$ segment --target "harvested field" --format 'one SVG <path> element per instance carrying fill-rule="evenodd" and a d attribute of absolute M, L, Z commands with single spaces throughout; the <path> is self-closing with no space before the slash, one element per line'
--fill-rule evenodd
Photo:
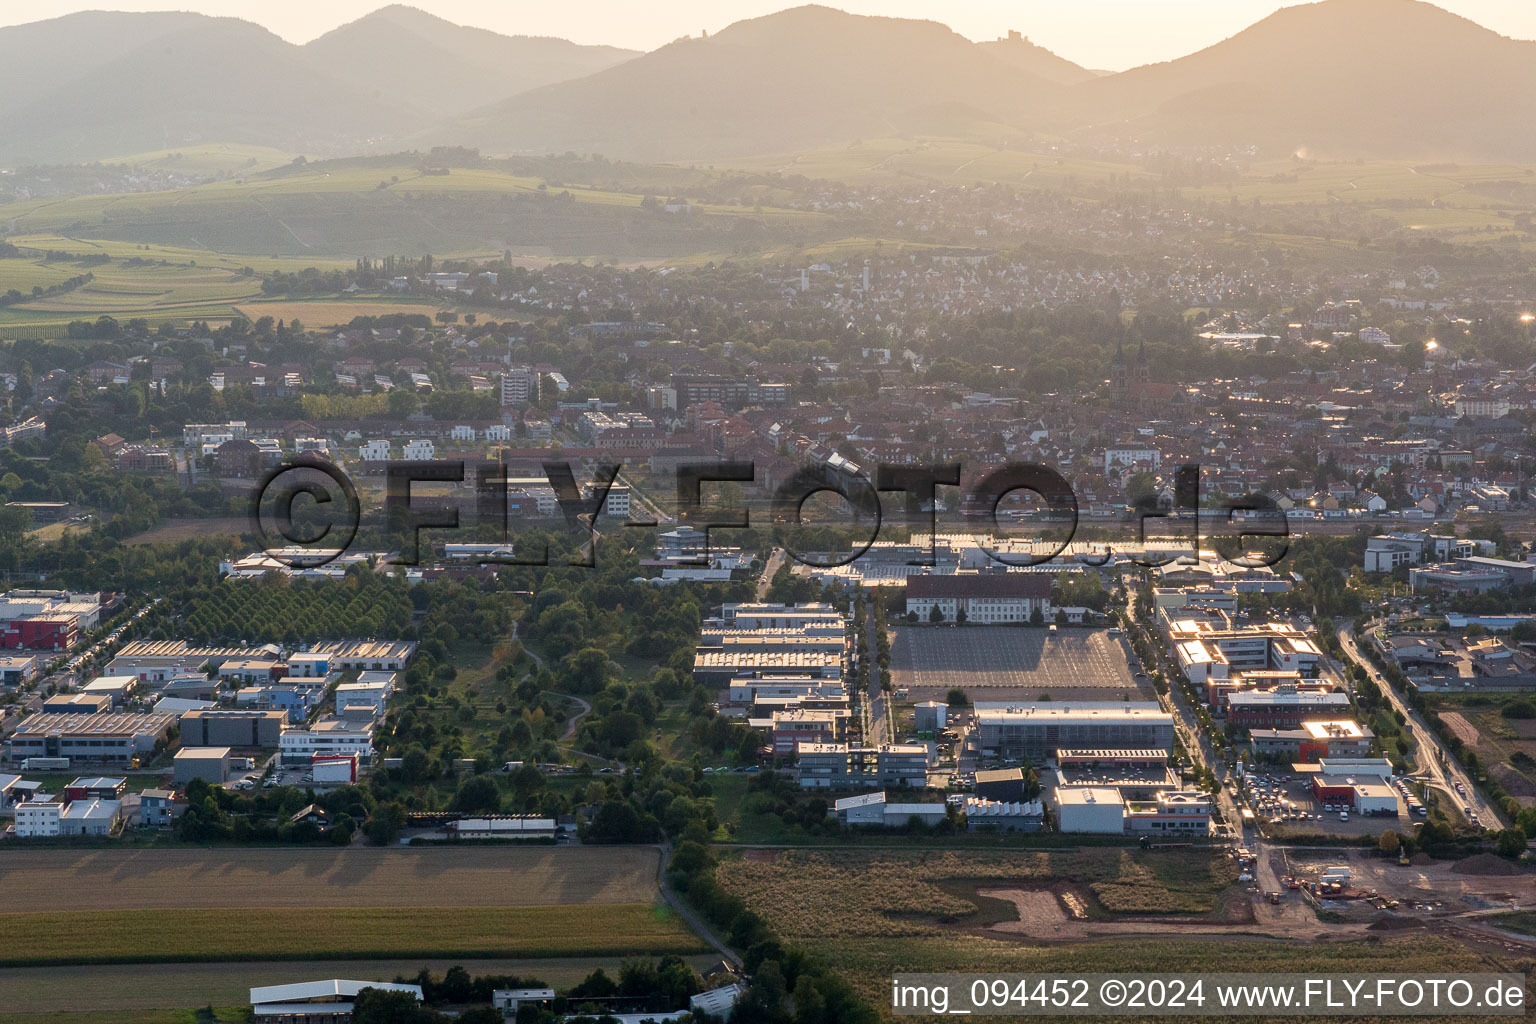
<path fill-rule="evenodd" d="M 108 850 L 76 853 L 56 849 L 0 853 L 0 889 L 7 893 L 5 909 L 13 912 L 91 910 L 127 908 L 480 907 L 547 906 L 562 904 L 649 904 L 655 897 L 657 850 L 641 847 L 550 849 L 478 847 L 461 849 L 433 848 L 336 850 L 297 848 Z"/>
<path fill-rule="evenodd" d="M 702 952 L 706 948 L 671 911 L 646 904 L 606 905 L 600 914 L 582 906 L 490 907 L 289 908 L 285 909 L 153 909 L 18 913 L 0 915 L 0 965 L 20 966 L 211 961 L 243 958 L 273 960 L 308 960 L 323 958 L 455 957 L 459 958 L 616 956 Z"/>

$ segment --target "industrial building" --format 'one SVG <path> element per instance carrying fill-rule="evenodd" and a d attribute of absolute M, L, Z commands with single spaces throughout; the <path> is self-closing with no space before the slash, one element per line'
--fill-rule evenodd
<path fill-rule="evenodd" d="M 328 671 L 354 672 L 375 671 L 399 672 L 404 670 L 416 651 L 417 643 L 410 641 L 369 641 L 351 640 L 326 642 L 315 645 L 308 654 L 328 656 Z M 298 674 L 293 669 L 294 657 L 289 657 L 290 674 Z"/>
<path fill-rule="evenodd" d="M 836 800 L 834 810 L 840 824 L 851 827 L 876 827 L 897 828 L 909 826 L 915 818 L 924 825 L 935 825 L 944 821 L 948 812 L 948 805 L 943 802 L 917 803 L 889 803 L 883 790 Z"/>
<path fill-rule="evenodd" d="M 1024 771 L 1020 768 L 1009 769 L 981 770 L 975 771 L 975 783 L 973 789 L 976 798 L 986 801 L 1005 802 L 1021 802 L 1025 796 Z"/>
<path fill-rule="evenodd" d="M 975 720 L 983 755 L 1043 761 L 1056 755 L 1059 749 L 1104 748 L 1172 750 L 1174 738 L 1173 717 L 1154 702 L 1061 702 L 1029 703 L 975 702 Z"/>
<path fill-rule="evenodd" d="M 216 648 L 195 646 L 181 640 L 129 641 L 108 664 L 109 675 L 131 675 L 145 681 L 164 681 L 178 675 L 199 674 L 208 666 L 217 667 L 231 659 L 251 657 L 254 651 L 246 648 Z"/>
<path fill-rule="evenodd" d="M 1066 833 L 1119 834 L 1124 833 L 1124 803 L 1118 790 L 1108 787 L 1058 787 L 1052 793 L 1056 806 L 1058 831 Z"/>
<path fill-rule="evenodd" d="M 23 720 L 4 744 L 5 756 L 14 763 L 28 757 L 69 757 L 74 762 L 130 765 L 136 757 L 150 755 L 167 737 L 176 720 L 174 716 L 149 713 L 105 713 L 101 714 L 35 714 Z"/>
<path fill-rule="evenodd" d="M 225 746 L 182 747 L 174 756 L 174 781 L 179 786 L 184 786 L 194 778 L 201 779 L 213 785 L 221 785 L 228 779 L 231 759 L 230 747 Z"/>
<path fill-rule="evenodd" d="M 180 717 L 180 733 L 182 744 L 189 746 L 220 746 L 250 748 L 275 748 L 279 746 L 287 715 L 283 710 L 198 709 L 186 712 Z"/>
<path fill-rule="evenodd" d="M 553 838 L 556 830 L 555 819 L 529 816 L 499 815 L 455 819 L 445 824 L 445 830 L 450 837 L 461 839 L 503 839 L 520 840 Z"/>
<path fill-rule="evenodd" d="M 1044 809 L 1041 801 L 1003 801 L 973 798 L 965 799 L 963 810 L 967 818 L 967 830 L 973 832 L 984 831 L 1007 832 L 1038 832 L 1044 825 Z"/>
<path fill-rule="evenodd" d="M 409 993 L 419 1002 L 422 998 L 422 988 L 417 985 L 371 981 L 327 980 L 274 986 L 253 987 L 249 991 L 249 1000 L 253 1006 L 251 1021 L 255 1024 L 351 1024 L 355 999 L 364 988 Z"/>
<path fill-rule="evenodd" d="M 945 702 L 933 701 L 927 701 L 916 704 L 914 711 L 914 729 L 920 733 L 938 733 L 946 728 L 948 719 L 948 706 Z"/>

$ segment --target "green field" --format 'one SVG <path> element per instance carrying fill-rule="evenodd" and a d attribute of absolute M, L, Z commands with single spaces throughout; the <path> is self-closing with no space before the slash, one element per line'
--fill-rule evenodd
<path fill-rule="evenodd" d="M 706 947 L 667 909 L 641 904 L 609 904 L 597 910 L 590 906 L 480 907 L 170 908 L 0 914 L 0 965 L 15 966 L 185 962 L 242 959 L 287 960 L 423 957 L 446 958 L 517 958 L 652 955 L 703 952 Z"/>

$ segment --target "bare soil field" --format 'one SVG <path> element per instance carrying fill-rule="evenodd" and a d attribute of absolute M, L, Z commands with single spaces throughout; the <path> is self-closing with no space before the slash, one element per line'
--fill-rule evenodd
<path fill-rule="evenodd" d="M 240 314 L 253 321 L 268 316 L 281 320 L 299 320 L 308 328 L 345 325 L 358 316 L 408 315 L 415 314 L 431 317 L 441 310 L 440 306 L 417 303 L 393 302 L 385 300 L 373 301 L 312 301 L 295 300 L 291 301 L 269 301 L 244 303 L 235 307 Z"/>
<path fill-rule="evenodd" d="M 0 851 L 0 891 L 7 893 L 4 909 L 10 913 L 141 908 L 434 907 L 547 906 L 566 904 L 648 904 L 656 898 L 657 850 L 643 847 L 511 848 L 348 849 L 344 850 L 293 848 L 110 850 L 74 853 L 60 849 Z"/>

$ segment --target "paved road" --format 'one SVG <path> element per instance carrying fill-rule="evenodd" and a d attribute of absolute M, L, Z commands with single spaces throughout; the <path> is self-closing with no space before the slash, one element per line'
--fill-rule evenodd
<path fill-rule="evenodd" d="M 757 585 L 756 596 L 757 601 L 763 601 L 775 575 L 788 557 L 784 548 L 774 548 L 767 562 Z"/>
<path fill-rule="evenodd" d="M 1478 816 L 1484 828 L 1504 827 L 1504 817 L 1478 789 L 1462 767 L 1448 754 L 1437 735 L 1417 712 L 1412 709 L 1384 675 L 1360 652 L 1351 628 L 1341 626 L 1336 633 L 1344 652 L 1366 671 L 1393 707 L 1411 723 L 1420 751 L 1418 776 L 1444 791 L 1457 806 L 1469 806 Z M 1454 790 L 1458 783 L 1466 789 L 1465 799 Z M 1431 756 L 1422 756 L 1426 748 Z"/>
<path fill-rule="evenodd" d="M 684 921 L 693 930 L 718 952 L 724 958 L 739 970 L 744 966 L 741 958 L 713 933 L 709 926 L 670 889 L 666 879 L 666 869 L 670 860 L 671 850 L 670 844 L 664 843 L 658 847 L 660 854 L 658 863 L 657 882 L 659 889 L 669 905 Z"/>

